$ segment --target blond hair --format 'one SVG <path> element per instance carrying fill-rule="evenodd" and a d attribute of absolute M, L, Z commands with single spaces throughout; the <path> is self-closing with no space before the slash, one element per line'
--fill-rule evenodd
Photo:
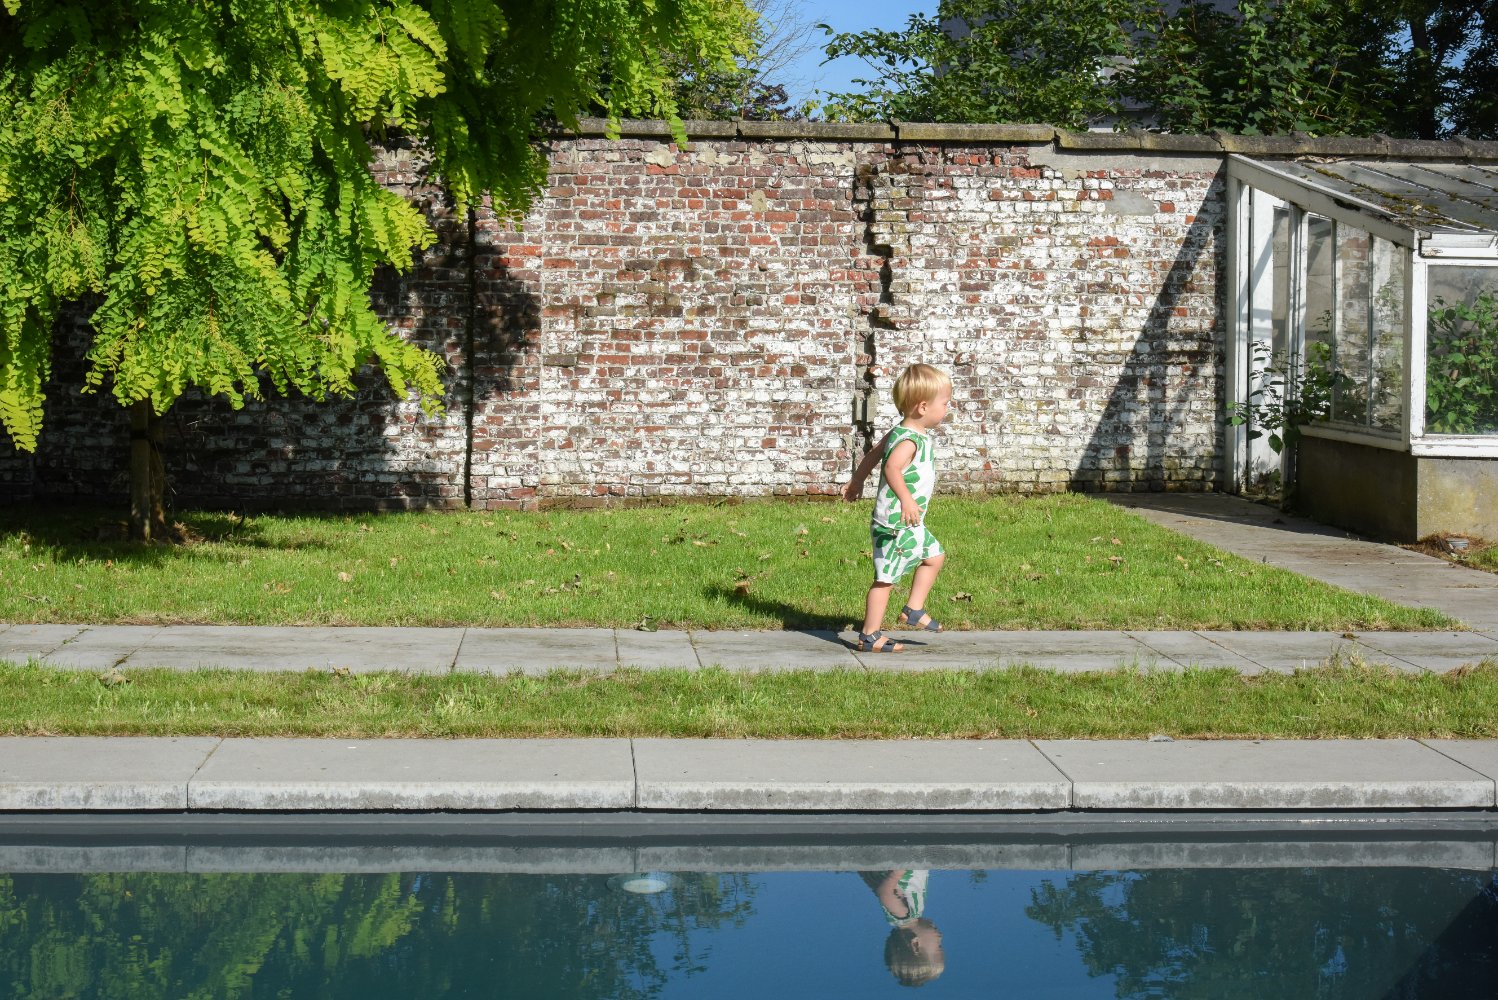
<path fill-rule="evenodd" d="M 902 417 L 908 417 L 919 403 L 935 401 L 943 390 L 950 389 L 952 384 L 948 375 L 933 366 L 918 363 L 909 366 L 895 381 L 892 392 L 894 402 Z"/>
<path fill-rule="evenodd" d="M 907 927 L 894 927 L 886 939 L 884 955 L 886 966 L 901 986 L 918 987 L 939 977 L 945 971 L 945 957 L 939 950 L 934 954 L 914 948 L 915 927 L 933 928 L 933 924 L 925 918 L 919 918 Z"/>

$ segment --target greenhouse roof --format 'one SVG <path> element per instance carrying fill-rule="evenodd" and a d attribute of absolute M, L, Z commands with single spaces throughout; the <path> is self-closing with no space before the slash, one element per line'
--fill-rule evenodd
<path fill-rule="evenodd" d="M 1256 188 L 1316 212 L 1333 216 L 1405 245 L 1418 248 L 1423 257 L 1498 258 L 1498 163 L 1423 160 L 1413 161 L 1358 159 L 1331 160 L 1306 157 L 1296 160 L 1258 160 L 1235 154 L 1228 156 L 1230 174 Z"/>

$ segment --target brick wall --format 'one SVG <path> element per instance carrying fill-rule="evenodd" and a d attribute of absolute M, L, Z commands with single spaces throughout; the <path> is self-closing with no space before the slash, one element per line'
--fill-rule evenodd
<path fill-rule="evenodd" d="M 372 371 L 353 400 L 319 404 L 275 398 L 234 411 L 219 401 L 187 397 L 169 415 L 168 472 L 178 503 L 320 507 L 497 506 L 658 496 L 834 493 L 864 446 L 896 419 L 888 388 L 903 365 L 919 359 L 948 369 L 955 381 L 954 409 L 939 438 L 941 483 L 946 490 L 1209 489 L 1220 483 L 1222 152 L 1068 149 L 1050 130 L 1022 127 L 936 129 L 704 123 L 683 150 L 651 123 L 635 123 L 618 142 L 587 134 L 555 143 L 548 191 L 518 228 L 485 211 L 454 219 L 424 182 L 418 155 L 393 148 L 378 166 L 383 180 L 424 204 L 440 238 L 411 274 L 382 276 L 373 291 L 381 312 L 406 335 L 449 361 L 447 415 L 435 421 L 391 397 Z M 108 397 L 80 397 L 82 335 L 62 335 L 43 442 L 34 460 L 0 448 L 0 489 L 15 497 L 124 497 L 126 448 L 125 415 Z"/>

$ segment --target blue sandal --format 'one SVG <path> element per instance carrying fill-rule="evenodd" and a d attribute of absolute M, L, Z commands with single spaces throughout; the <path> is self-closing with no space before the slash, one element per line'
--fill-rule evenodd
<path fill-rule="evenodd" d="M 900 613 L 897 620 L 906 627 L 939 633 L 944 631 L 944 626 L 935 620 L 923 609 L 913 609 L 907 604 Z"/>
<path fill-rule="evenodd" d="M 886 653 L 896 653 L 903 652 L 903 644 L 892 639 L 881 630 L 877 630 L 872 634 L 858 633 L 858 652 Z"/>

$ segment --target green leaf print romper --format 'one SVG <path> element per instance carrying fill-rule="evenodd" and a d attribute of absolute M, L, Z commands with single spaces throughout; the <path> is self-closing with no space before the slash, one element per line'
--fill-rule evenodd
<path fill-rule="evenodd" d="M 940 543 L 925 527 L 925 517 L 936 483 L 933 448 L 929 435 L 897 425 L 889 434 L 880 473 L 880 488 L 876 498 L 871 528 L 876 582 L 893 584 L 924 560 L 944 554 Z M 905 484 L 921 511 L 921 523 L 908 526 L 902 523 L 899 499 L 884 477 L 884 467 L 892 450 L 904 440 L 911 440 L 917 449 L 903 476 Z"/>

